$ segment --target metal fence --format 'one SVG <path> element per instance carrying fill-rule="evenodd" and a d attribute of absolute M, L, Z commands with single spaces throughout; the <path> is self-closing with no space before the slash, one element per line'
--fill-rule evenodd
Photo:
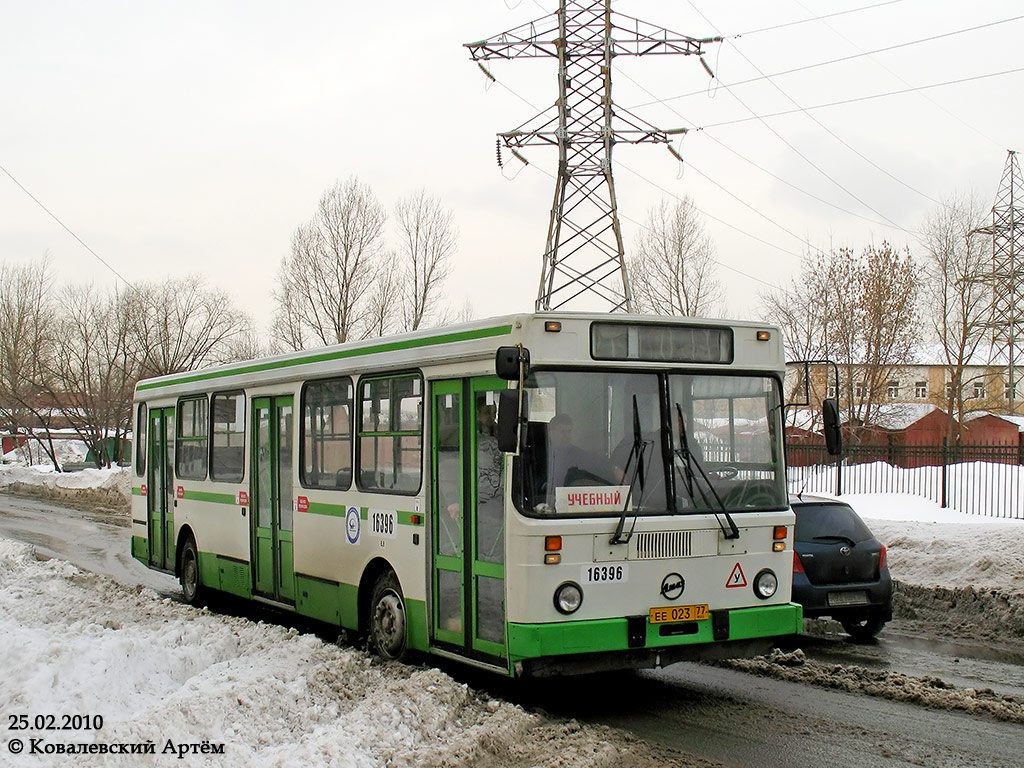
<path fill-rule="evenodd" d="M 901 493 L 917 495 L 965 513 L 994 517 L 1024 518 L 1024 452 L 1016 446 L 845 446 L 840 461 L 828 455 L 823 445 L 788 445 L 787 450 L 787 476 L 790 492 L 820 492 L 832 494 Z"/>

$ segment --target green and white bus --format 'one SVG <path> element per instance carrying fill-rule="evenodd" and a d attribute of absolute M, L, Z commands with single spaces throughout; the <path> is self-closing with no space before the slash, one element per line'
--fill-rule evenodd
<path fill-rule="evenodd" d="M 370 647 L 387 659 L 401 659 L 411 650 L 444 656 L 512 676 L 544 676 L 764 653 L 778 637 L 801 631 L 801 608 L 790 602 L 793 524 L 785 483 L 782 414 L 783 351 L 779 329 L 751 323 L 607 314 L 546 313 L 517 315 L 294 353 L 145 380 L 136 385 L 132 555 L 148 566 L 178 576 L 186 600 L 194 604 L 214 590 L 269 604 L 367 636 Z"/>

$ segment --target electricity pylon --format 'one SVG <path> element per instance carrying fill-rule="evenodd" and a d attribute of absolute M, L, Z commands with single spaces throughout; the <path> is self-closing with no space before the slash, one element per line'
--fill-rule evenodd
<path fill-rule="evenodd" d="M 992 332 L 991 363 L 1006 365 L 1008 405 L 1011 414 L 1016 412 L 1018 370 L 1024 362 L 1024 256 L 1024 187 L 1021 182 L 1021 175 L 1015 152 L 1010 149 L 994 207 L 992 226 L 978 231 L 993 237 L 992 306 L 991 324 Z"/>
<path fill-rule="evenodd" d="M 612 175 L 612 149 L 615 143 L 669 143 L 669 134 L 681 131 L 663 131 L 614 106 L 611 95 L 613 57 L 658 54 L 702 55 L 702 43 L 719 42 L 721 38 L 694 39 L 612 11 L 611 0 L 559 0 L 559 11 L 483 41 L 465 44 L 476 62 L 497 59 L 557 57 L 559 93 L 553 116 L 550 108 L 518 128 L 497 135 L 519 160 L 527 162 L 517 150 L 529 146 L 558 146 L 559 162 L 536 306 L 537 312 L 558 309 L 582 294 L 594 294 L 611 305 L 611 311 L 632 311 L 632 301 Z"/>

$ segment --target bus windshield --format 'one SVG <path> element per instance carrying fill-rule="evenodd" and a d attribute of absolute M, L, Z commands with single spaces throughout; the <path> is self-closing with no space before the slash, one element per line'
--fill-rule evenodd
<path fill-rule="evenodd" d="M 514 460 L 513 495 L 518 510 L 529 515 L 618 515 L 629 509 L 635 514 L 660 514 L 777 509 L 786 507 L 781 424 L 781 400 L 778 380 L 769 376 L 606 371 L 543 371 L 534 371 L 526 381 L 527 427 L 522 452 Z"/>

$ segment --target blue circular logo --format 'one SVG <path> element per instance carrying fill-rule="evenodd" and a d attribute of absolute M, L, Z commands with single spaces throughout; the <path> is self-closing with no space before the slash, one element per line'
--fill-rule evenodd
<path fill-rule="evenodd" d="M 348 542 L 354 544 L 358 543 L 360 532 L 360 511 L 355 507 L 350 507 L 347 512 L 346 519 L 346 534 Z"/>

